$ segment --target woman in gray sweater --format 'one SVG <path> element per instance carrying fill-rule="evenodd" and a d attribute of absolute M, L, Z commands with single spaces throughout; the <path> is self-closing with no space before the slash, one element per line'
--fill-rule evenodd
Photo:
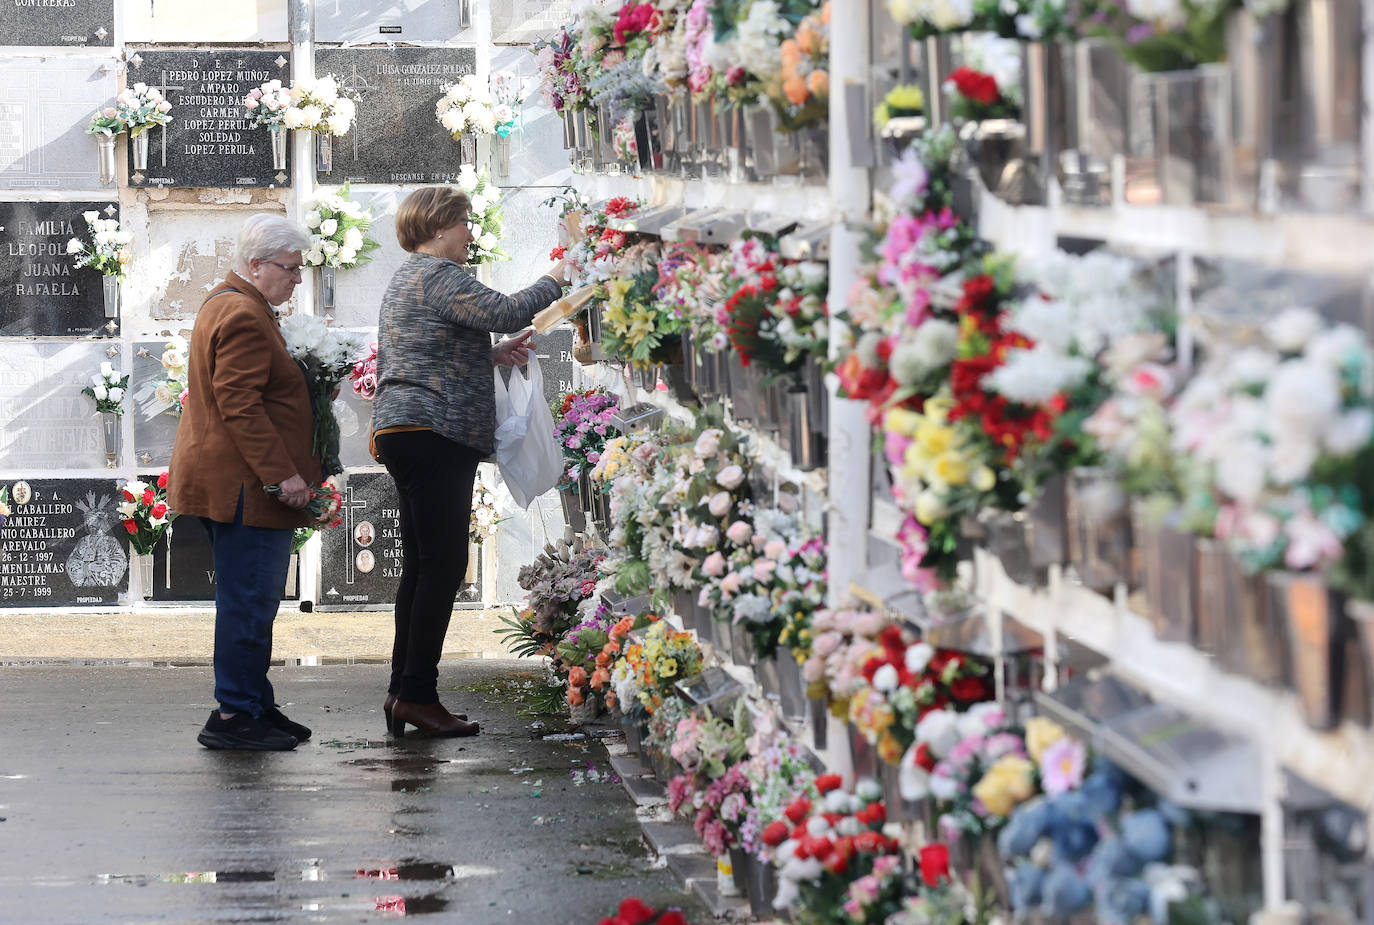
<path fill-rule="evenodd" d="M 402 203 L 396 217 L 397 237 L 410 256 L 392 278 L 383 299 L 379 320 L 378 387 L 373 406 L 372 428 L 377 456 L 394 479 L 399 492 L 403 563 L 396 605 L 392 672 L 385 709 L 389 731 L 401 737 L 409 724 L 429 736 L 477 735 L 479 724 L 448 712 L 436 695 L 437 668 L 455 599 L 466 569 L 472 492 L 478 462 L 492 453 L 495 423 L 493 364 L 512 365 L 526 361 L 531 331 L 492 347 L 490 333 L 513 333 L 527 327 L 535 314 L 561 296 L 568 269 L 562 261 L 528 288 L 508 296 L 484 286 L 464 266 L 474 233 L 468 196 L 446 186 L 413 191 Z"/>

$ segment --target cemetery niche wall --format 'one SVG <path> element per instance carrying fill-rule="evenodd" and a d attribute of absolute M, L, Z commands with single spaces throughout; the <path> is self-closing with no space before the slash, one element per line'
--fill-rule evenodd
<path fill-rule="evenodd" d="M 92 605 L 116 603 L 128 586 L 129 556 L 127 536 L 122 529 L 116 506 L 119 495 L 117 482 L 112 479 L 51 479 L 36 477 L 4 481 L 10 495 L 10 516 L 0 519 L 0 607 L 47 605 Z"/>

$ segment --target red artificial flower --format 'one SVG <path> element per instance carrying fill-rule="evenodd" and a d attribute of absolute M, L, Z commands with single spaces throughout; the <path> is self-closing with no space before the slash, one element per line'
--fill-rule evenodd
<path fill-rule="evenodd" d="M 123 524 L 127 532 L 132 535 L 138 533 L 138 524 L 132 519 L 128 519 L 123 522 Z"/>
<path fill-rule="evenodd" d="M 122 493 L 126 502 L 133 502 L 136 500 L 135 496 L 126 489 L 121 489 Z"/>
<path fill-rule="evenodd" d="M 164 489 L 168 486 L 169 473 L 165 471 L 158 477 L 157 486 Z"/>
<path fill-rule="evenodd" d="M 761 838 L 764 844 L 770 847 L 777 847 L 790 836 L 790 830 L 787 824 L 781 820 L 777 820 L 766 826 L 762 833 Z"/>
<path fill-rule="evenodd" d="M 961 677 L 953 681 L 950 685 L 950 692 L 955 699 L 966 703 L 979 702 L 990 698 L 991 692 L 986 681 L 980 677 Z"/>
<path fill-rule="evenodd" d="M 895 652 L 899 654 L 905 651 L 906 644 L 903 638 L 901 627 L 896 624 L 890 624 L 881 631 L 879 635 L 880 644 L 890 653 Z"/>
<path fill-rule="evenodd" d="M 634 200 L 627 197 L 614 197 L 605 205 L 605 214 L 610 218 L 619 218 L 629 214 L 637 209 L 637 205 Z"/>
<path fill-rule="evenodd" d="M 821 861 L 825 869 L 829 872 L 836 875 L 843 875 L 848 872 L 849 862 L 849 856 L 833 851 Z"/>
<path fill-rule="evenodd" d="M 550 259 L 555 260 L 561 260 L 565 255 L 565 248 L 560 245 L 553 247 L 550 253 Z"/>
<path fill-rule="evenodd" d="M 874 802 L 854 815 L 863 824 L 872 828 L 880 828 L 886 820 L 885 806 L 880 802 Z"/>
<path fill-rule="evenodd" d="M 818 791 L 822 794 L 828 793 L 842 786 L 843 780 L 840 774 L 832 772 L 820 775 L 815 780 L 815 785 Z"/>
<path fill-rule="evenodd" d="M 855 835 L 853 841 L 856 850 L 867 853 L 874 854 L 883 853 L 887 842 L 881 832 L 870 830 Z"/>
<path fill-rule="evenodd" d="M 806 797 L 800 797 L 789 804 L 784 810 L 784 814 L 789 821 L 794 825 L 798 825 L 810 814 L 811 808 L 811 803 Z"/>
<path fill-rule="evenodd" d="M 662 915 L 658 920 L 657 925 L 689 925 L 688 921 L 682 913 L 678 910 L 669 910 Z"/>
<path fill-rule="evenodd" d="M 919 851 L 919 862 L 922 879 L 927 886 L 936 887 L 944 880 L 949 880 L 949 847 L 943 843 L 935 842 L 922 847 Z"/>
<path fill-rule="evenodd" d="M 152 488 L 148 488 L 143 492 L 142 499 L 142 504 L 149 506 L 155 503 L 155 494 Z"/>
<path fill-rule="evenodd" d="M 628 39 L 641 33 L 655 31 L 659 21 L 659 13 L 650 3 L 635 4 L 633 0 L 620 10 L 613 28 L 613 37 L 616 45 L 625 45 Z"/>
<path fill-rule="evenodd" d="M 1000 95 L 995 78 L 989 75 L 964 66 L 951 73 L 950 78 L 961 95 L 984 105 L 991 105 L 999 99 Z"/>
<path fill-rule="evenodd" d="M 652 921 L 656 914 L 655 910 L 636 897 L 628 897 L 620 903 L 616 920 L 624 925 L 642 925 Z"/>
<path fill-rule="evenodd" d="M 923 742 L 918 744 L 915 756 L 915 761 L 917 765 L 928 772 L 933 771 L 938 761 L 930 748 L 928 743 Z"/>
<path fill-rule="evenodd" d="M 153 506 L 150 513 L 155 518 L 160 518 L 166 516 L 169 507 L 164 503 L 159 502 Z"/>

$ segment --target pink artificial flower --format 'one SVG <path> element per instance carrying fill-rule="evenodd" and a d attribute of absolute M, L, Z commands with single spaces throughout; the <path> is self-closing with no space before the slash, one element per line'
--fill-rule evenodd
<path fill-rule="evenodd" d="M 1086 755 L 1086 749 L 1075 737 L 1065 735 L 1051 745 L 1042 753 L 1040 765 L 1042 788 L 1048 795 L 1055 796 L 1076 788 L 1082 784 Z"/>
<path fill-rule="evenodd" d="M 724 574 L 727 566 L 724 556 L 718 551 L 710 554 L 703 562 L 701 568 L 702 572 L 709 577 L 717 578 Z"/>

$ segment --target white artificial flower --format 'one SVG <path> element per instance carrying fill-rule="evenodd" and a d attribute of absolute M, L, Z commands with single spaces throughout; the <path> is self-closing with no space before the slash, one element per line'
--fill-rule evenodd
<path fill-rule="evenodd" d="M 935 649 L 926 642 L 919 642 L 907 647 L 904 657 L 905 668 L 913 674 L 919 674 L 924 670 L 935 653 Z"/>
<path fill-rule="evenodd" d="M 323 111 L 319 105 L 309 104 L 301 108 L 301 116 L 304 127 L 315 128 L 319 126 L 323 117 Z"/>
<path fill-rule="evenodd" d="M 338 257 L 340 264 L 351 264 L 357 259 L 357 250 L 346 246 L 339 247 Z"/>
<path fill-rule="evenodd" d="M 344 235 L 342 243 L 344 247 L 356 251 L 361 249 L 364 243 L 363 235 L 358 227 L 354 226 L 347 229 Z"/>
<path fill-rule="evenodd" d="M 101 376 L 105 378 L 108 378 L 113 375 L 113 368 L 111 362 L 102 362 L 99 367 Z"/>
<path fill-rule="evenodd" d="M 1330 425 L 1324 436 L 1324 444 L 1330 452 L 1341 456 L 1354 454 L 1368 445 L 1374 433 L 1374 412 L 1367 408 L 1357 408 L 1342 415 Z"/>
<path fill-rule="evenodd" d="M 338 220 L 331 218 L 323 220 L 320 224 L 320 233 L 327 238 L 333 236 L 338 229 Z"/>
<path fill-rule="evenodd" d="M 1047 344 L 1038 343 L 1029 350 L 1012 350 L 1007 352 L 1004 364 L 983 380 L 985 385 L 1009 399 L 1026 404 L 1039 404 L 1049 400 L 1059 393 L 1073 388 L 1082 383 L 1092 371 L 1092 363 L 1083 358 L 1064 355 Z"/>
<path fill-rule="evenodd" d="M 99 220 L 98 211 L 93 210 L 83 212 L 83 217 L 88 225 L 92 225 Z"/>
<path fill-rule="evenodd" d="M 1302 351 L 1312 337 L 1324 327 L 1323 319 L 1315 310 L 1305 307 L 1297 307 L 1285 310 L 1264 324 L 1263 329 L 1265 335 L 1274 347 L 1285 353 L 1297 353 Z"/>
<path fill-rule="evenodd" d="M 341 136 L 347 134 L 351 128 L 353 120 L 352 117 L 337 112 L 328 116 L 325 123 L 329 133 L 335 136 Z"/>
<path fill-rule="evenodd" d="M 498 243 L 497 237 L 493 234 L 489 232 L 484 232 L 477 240 L 478 245 L 484 250 L 490 251 L 495 249 Z"/>
<path fill-rule="evenodd" d="M 1255 504 L 1263 492 L 1265 484 L 1267 452 L 1260 444 L 1251 442 L 1231 446 L 1215 461 L 1215 479 L 1218 489 L 1229 497 L 1246 504 Z"/>
<path fill-rule="evenodd" d="M 1306 346 L 1305 355 L 1310 360 L 1334 370 L 1342 370 L 1354 361 L 1367 365 L 1369 357 L 1369 350 L 1362 332 L 1353 326 L 1342 324 L 1329 329 L 1323 330 L 1311 337 Z"/>
<path fill-rule="evenodd" d="M 884 664 L 874 673 L 873 682 L 873 687 L 880 692 L 889 693 L 896 690 L 900 683 L 899 675 L 897 669 L 889 664 Z"/>
<path fill-rule="evenodd" d="M 958 729 L 958 715 L 953 711 L 946 708 L 929 712 L 917 724 L 915 731 L 915 741 L 919 743 L 923 742 L 927 744 L 931 752 L 938 758 L 946 757 L 960 740 Z"/>
<path fill-rule="evenodd" d="M 94 397 L 98 400 L 105 400 L 108 396 L 108 390 L 106 386 L 102 384 L 93 387 L 93 391 Z"/>
<path fill-rule="evenodd" d="M 124 389 L 117 386 L 111 386 L 108 390 L 108 397 L 110 401 L 116 402 L 121 401 L 124 395 Z"/>
<path fill-rule="evenodd" d="M 80 253 L 84 248 L 83 242 L 78 238 L 73 237 L 69 240 L 66 247 L 66 253 L 69 255 L 74 255 Z"/>

